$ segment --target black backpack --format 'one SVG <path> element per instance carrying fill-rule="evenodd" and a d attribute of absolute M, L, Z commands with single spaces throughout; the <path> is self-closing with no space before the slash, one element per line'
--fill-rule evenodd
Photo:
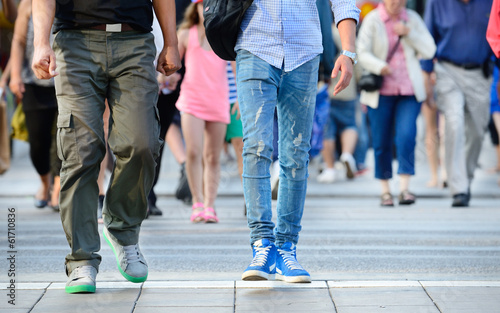
<path fill-rule="evenodd" d="M 203 0 L 204 12 L 204 25 L 207 39 L 214 52 L 222 59 L 230 61 L 234 61 L 236 57 L 234 50 L 241 24 L 244 14 L 251 4 L 252 4 L 253 0 Z"/>

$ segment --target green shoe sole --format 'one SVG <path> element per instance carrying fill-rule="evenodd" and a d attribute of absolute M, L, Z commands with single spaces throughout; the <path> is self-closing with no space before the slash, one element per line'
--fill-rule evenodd
<path fill-rule="evenodd" d="M 65 289 L 66 293 L 72 294 L 75 293 L 95 293 L 96 289 L 96 286 L 92 285 L 79 285 L 75 286 L 66 286 Z"/>
<path fill-rule="evenodd" d="M 116 260 L 118 268 L 123 277 L 127 279 L 129 281 L 135 283 L 139 283 L 143 282 L 147 280 L 148 275 L 141 277 L 135 277 L 131 276 L 124 272 L 120 265 L 117 255 L 116 251 L 115 251 L 114 247 L 110 241 L 107 237 L 104 231 L 104 227 L 103 229 L 103 235 L 105 240 L 108 244 L 112 250 Z"/>

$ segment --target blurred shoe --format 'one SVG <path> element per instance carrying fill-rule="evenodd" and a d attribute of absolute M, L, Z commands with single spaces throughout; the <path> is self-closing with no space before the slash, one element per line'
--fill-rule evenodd
<path fill-rule="evenodd" d="M 208 207 L 204 209 L 203 214 L 204 219 L 206 223 L 218 223 L 219 221 L 218 216 L 217 218 L 215 210 L 212 207 Z"/>
<path fill-rule="evenodd" d="M 98 200 L 98 208 L 97 212 L 98 224 L 103 224 L 103 219 L 102 214 L 103 210 L 104 200 L 105 196 L 103 195 L 99 195 Z"/>
<path fill-rule="evenodd" d="M 178 186 L 175 192 L 175 196 L 177 199 L 182 201 L 186 203 L 190 203 L 192 200 L 192 195 L 189 186 L 186 173 L 185 170 L 185 163 L 182 163 L 181 166 L 180 176 L 178 184 Z"/>
<path fill-rule="evenodd" d="M 276 280 L 279 280 L 291 283 L 310 283 L 311 279 L 310 275 L 298 262 L 296 258 L 296 248 L 293 243 L 287 242 L 282 245 L 281 247 L 277 247 L 276 266 Z"/>
<path fill-rule="evenodd" d="M 346 175 L 348 179 L 352 179 L 354 178 L 357 171 L 356 164 L 354 157 L 349 153 L 342 153 L 341 157 L 340 155 L 340 160 L 344 165 L 346 169 Z"/>
<path fill-rule="evenodd" d="M 248 267 L 247 267 L 242 275 L 242 280 L 250 281 L 263 280 L 268 280 L 274 278 L 275 271 L 276 267 L 276 247 L 273 242 L 272 242 L 267 239 L 262 239 L 255 242 L 252 246 L 253 253 L 253 257 L 252 261 Z"/>
<path fill-rule="evenodd" d="M 60 210 L 60 209 L 59 205 L 50 205 L 51 209 L 56 212 L 59 212 Z"/>
<path fill-rule="evenodd" d="M 119 271 L 128 281 L 138 283 L 146 281 L 148 274 L 148 266 L 139 248 L 138 244 L 124 246 L 118 243 L 114 237 L 108 231 L 107 227 L 103 227 L 103 234 L 104 238 L 112 250 L 115 256 Z"/>
<path fill-rule="evenodd" d="M 195 202 L 192 206 L 192 213 L 190 218 L 191 222 L 196 223 L 202 222 L 205 221 L 204 212 L 204 204 L 200 202 L 196 203 Z"/>
<path fill-rule="evenodd" d="M 393 207 L 394 205 L 393 198 L 391 194 L 389 193 L 385 193 L 381 195 L 381 201 L 380 205 L 383 207 Z"/>
<path fill-rule="evenodd" d="M 453 198 L 452 207 L 468 207 L 469 205 L 470 196 L 466 193 L 461 193 L 453 195 Z"/>
<path fill-rule="evenodd" d="M 277 200 L 278 196 L 279 184 L 279 180 L 280 168 L 279 161 L 276 161 L 272 163 L 271 168 L 271 176 L 270 180 L 271 182 L 272 200 Z"/>
<path fill-rule="evenodd" d="M 336 173 L 334 168 L 325 168 L 317 177 L 317 181 L 321 183 L 333 183 L 335 180 L 335 173 Z"/>
<path fill-rule="evenodd" d="M 42 200 L 35 198 L 34 199 L 34 206 L 37 208 L 41 208 L 39 209 L 46 207 L 48 204 L 48 200 Z"/>
<path fill-rule="evenodd" d="M 369 168 L 365 167 L 364 167 L 360 169 L 359 168 L 358 166 L 358 170 L 355 175 L 357 177 L 361 176 L 365 174 L 369 171 Z"/>
<path fill-rule="evenodd" d="M 399 196 L 399 205 L 410 205 L 415 203 L 416 199 L 415 195 L 411 193 L 407 190 L 405 190 L 401 192 Z"/>
<path fill-rule="evenodd" d="M 66 293 L 94 293 L 96 289 L 96 281 L 97 269 L 90 265 L 84 265 L 76 268 L 71 272 L 68 278 L 65 288 Z"/>
<path fill-rule="evenodd" d="M 156 204 L 150 201 L 148 201 L 149 215 L 158 216 L 162 216 L 162 212 L 156 205 Z"/>

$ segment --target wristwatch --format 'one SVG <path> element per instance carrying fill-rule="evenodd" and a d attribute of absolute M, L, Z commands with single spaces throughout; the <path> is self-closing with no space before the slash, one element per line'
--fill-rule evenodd
<path fill-rule="evenodd" d="M 351 60 L 354 66 L 355 65 L 357 64 L 357 55 L 356 53 L 345 50 L 342 50 L 341 53 L 342 55 L 346 56 L 351 59 Z"/>

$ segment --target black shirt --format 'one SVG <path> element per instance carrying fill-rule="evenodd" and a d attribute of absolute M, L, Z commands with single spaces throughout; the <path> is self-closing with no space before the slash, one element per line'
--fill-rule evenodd
<path fill-rule="evenodd" d="M 85 28 L 101 24 L 109 24 L 126 23 L 138 31 L 150 32 L 152 30 L 153 12 L 151 0 L 56 0 L 56 9 L 54 27 L 54 32 L 64 29 L 72 29 Z"/>

